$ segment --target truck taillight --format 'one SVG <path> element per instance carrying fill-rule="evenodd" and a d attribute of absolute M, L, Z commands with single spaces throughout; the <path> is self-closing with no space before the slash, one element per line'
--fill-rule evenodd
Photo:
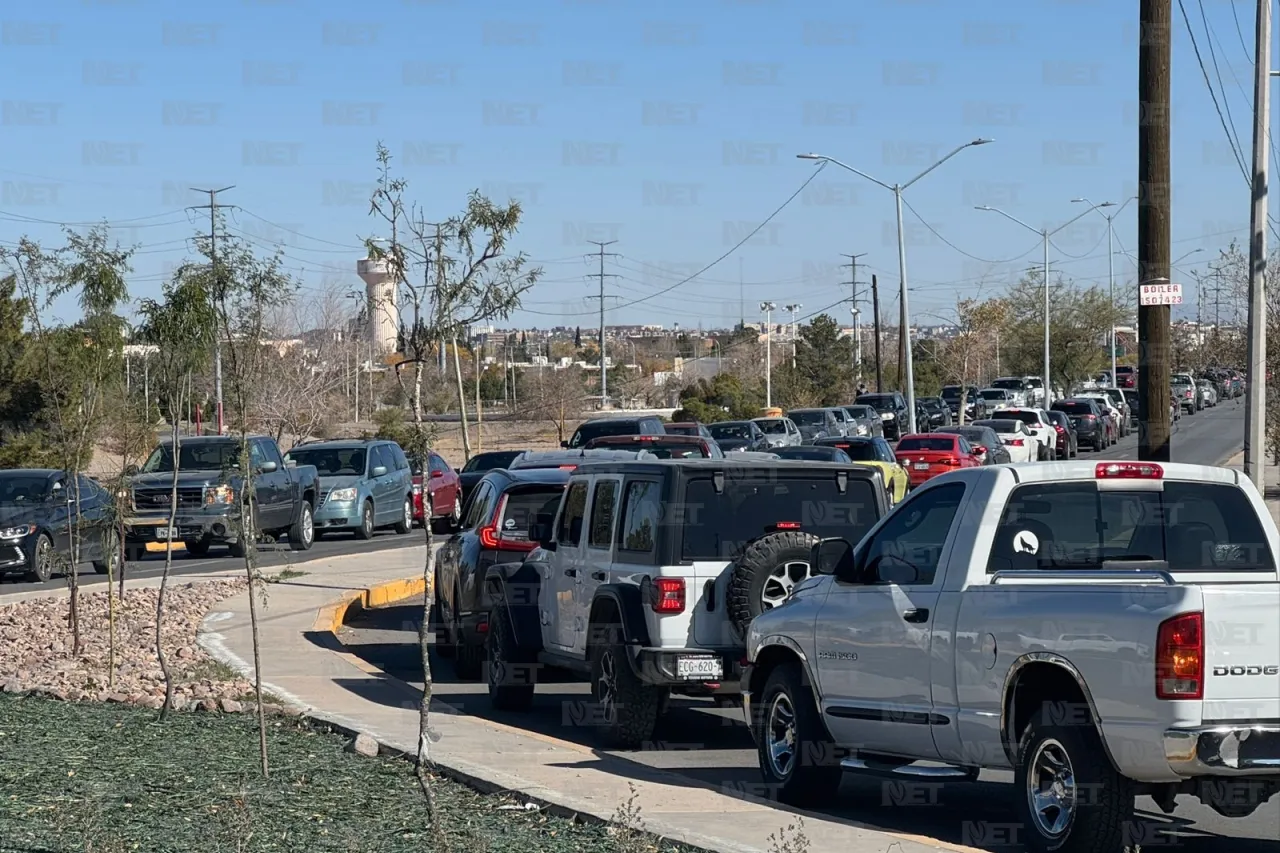
<path fill-rule="evenodd" d="M 1157 698 L 1164 700 L 1181 699 L 1198 700 L 1203 698 L 1204 678 L 1204 613 L 1196 612 L 1181 615 L 1167 620 L 1160 624 L 1157 637 L 1155 667 Z"/>
<path fill-rule="evenodd" d="M 1157 464 L 1149 463 L 1123 463 L 1111 462 L 1097 464 L 1095 471 L 1095 479 L 1163 479 L 1163 468 Z"/>
<path fill-rule="evenodd" d="M 658 578 L 653 581 L 650 605 L 653 612 L 665 615 L 678 614 L 683 612 L 686 606 L 686 584 L 684 578 Z"/>

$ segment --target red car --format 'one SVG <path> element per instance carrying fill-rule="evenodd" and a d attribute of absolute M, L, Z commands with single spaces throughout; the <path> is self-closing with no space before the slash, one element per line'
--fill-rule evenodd
<path fill-rule="evenodd" d="M 445 533 L 454 531 L 461 521 L 462 505 L 461 491 L 458 474 L 437 453 L 429 452 L 426 466 L 420 459 L 410 459 L 413 472 L 414 518 L 415 524 L 423 524 L 425 513 L 423 494 L 425 489 L 430 498 L 430 513 L 434 532 Z"/>
<path fill-rule="evenodd" d="M 1137 369 L 1131 366 L 1116 366 L 1115 386 L 1122 389 L 1132 389 L 1136 387 Z"/>
<path fill-rule="evenodd" d="M 907 471 L 911 488 L 917 487 L 932 477 L 961 468 L 981 467 L 983 463 L 967 440 L 961 435 L 938 433 L 934 434 L 911 434 L 904 436 L 898 443 L 894 451 L 899 464 Z"/>

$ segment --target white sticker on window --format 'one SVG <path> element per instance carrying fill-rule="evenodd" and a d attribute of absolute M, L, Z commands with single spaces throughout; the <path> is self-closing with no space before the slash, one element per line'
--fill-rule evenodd
<path fill-rule="evenodd" d="M 1013 548 L 1015 553 L 1037 554 L 1040 547 L 1040 543 L 1037 536 L 1029 531 L 1020 531 L 1015 536 L 1013 542 Z"/>

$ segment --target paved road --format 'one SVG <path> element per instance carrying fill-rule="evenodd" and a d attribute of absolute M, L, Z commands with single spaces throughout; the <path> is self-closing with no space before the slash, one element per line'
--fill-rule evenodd
<path fill-rule="evenodd" d="M 829 812 L 832 816 L 862 822 L 885 830 L 929 836 L 940 841 L 998 851 L 1005 850 L 1016 819 L 1012 806 L 1011 773 L 986 771 L 977 784 L 942 783 L 930 780 L 890 782 L 846 772 L 840 807 Z M 755 751 L 737 708 L 719 708 L 709 700 L 674 699 L 653 747 L 635 752 L 609 752 L 614 757 L 646 767 L 666 769 L 704 785 L 763 796 Z M 1182 797 L 1174 815 L 1166 816 L 1148 799 L 1139 799 L 1138 810 L 1143 819 L 1138 840 L 1145 851 L 1176 844 L 1183 853 L 1277 853 L 1280 834 L 1280 798 L 1274 799 L 1245 820 L 1226 820 L 1189 797 Z M 595 745 L 590 730 L 580 724 L 582 704 L 589 698 L 585 684 L 568 681 L 538 685 L 534 708 L 529 714 L 505 714 L 492 711 L 483 684 L 456 682 L 449 662 L 432 660 L 435 697 L 465 713 L 589 746 Z M 362 612 L 340 636 L 354 653 L 393 676 L 421 687 L 421 670 L 416 643 L 420 605 Z M 992 838 L 986 845 L 966 836 L 964 826 L 986 821 Z"/>
<path fill-rule="evenodd" d="M 362 541 L 345 534 L 336 534 L 315 543 L 308 552 L 290 551 L 287 545 L 260 546 L 258 552 L 259 565 L 279 568 L 313 559 L 421 545 L 425 536 L 420 528 L 402 536 L 390 531 L 378 531 L 372 540 Z M 171 576 L 195 575 L 243 568 L 243 559 L 230 557 L 223 549 L 220 556 L 217 551 L 203 558 L 195 558 L 183 551 L 175 551 Z M 164 553 L 145 555 L 142 560 L 127 562 L 125 575 L 127 579 L 158 577 L 162 572 Z M 20 576 L 15 575 L 0 578 L 0 594 L 66 586 L 66 579 L 56 576 L 45 584 L 23 582 Z M 81 588 L 105 584 L 107 576 L 94 573 L 90 566 L 83 566 L 80 573 Z"/>
<path fill-rule="evenodd" d="M 1211 465 L 1222 465 L 1243 449 L 1244 422 L 1245 412 L 1244 401 L 1242 397 L 1202 411 L 1194 415 L 1184 415 L 1175 423 L 1171 441 L 1171 457 L 1174 462 Z M 1124 459 L 1137 459 L 1137 430 L 1104 454 L 1107 458 Z M 1091 451 L 1081 453 L 1081 458 L 1089 458 Z"/>

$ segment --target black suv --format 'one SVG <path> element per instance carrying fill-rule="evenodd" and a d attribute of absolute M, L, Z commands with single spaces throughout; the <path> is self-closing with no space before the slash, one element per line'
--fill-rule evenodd
<path fill-rule="evenodd" d="M 904 396 L 898 392 L 861 394 L 855 402 L 859 404 L 871 406 L 881 415 L 884 435 L 887 440 L 896 441 L 909 430 L 909 409 Z"/>
<path fill-rule="evenodd" d="M 604 417 L 591 419 L 580 425 L 569 440 L 560 442 L 562 447 L 570 449 L 584 448 L 592 439 L 608 436 L 631 435 L 666 435 L 666 430 L 660 418 L 647 416 L 645 417 Z"/>
<path fill-rule="evenodd" d="M 456 676 L 473 681 L 481 675 L 486 633 L 480 628 L 487 621 L 488 605 L 483 598 L 483 582 L 486 569 L 498 563 L 521 559 L 537 546 L 528 534 L 539 514 L 555 512 L 572 470 L 556 468 L 537 468 L 520 470 L 492 469 L 475 485 L 458 533 L 449 538 L 439 551 L 435 567 L 433 623 L 438 654 L 453 658 Z"/>

